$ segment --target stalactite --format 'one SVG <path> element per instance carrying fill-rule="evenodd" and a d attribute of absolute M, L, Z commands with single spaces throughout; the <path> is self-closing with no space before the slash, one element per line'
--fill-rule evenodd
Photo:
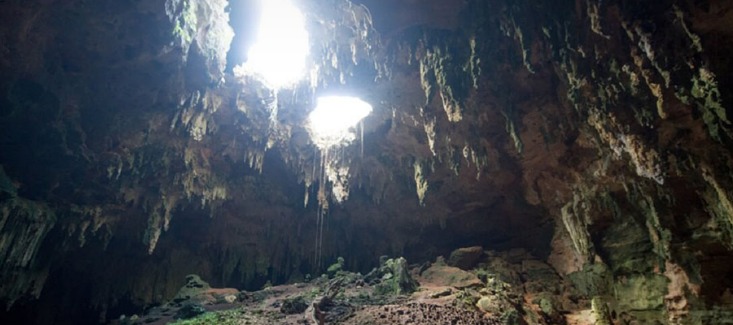
<path fill-rule="evenodd" d="M 712 190 L 703 193 L 702 197 L 707 204 L 707 209 L 717 222 L 727 238 L 726 246 L 733 247 L 733 201 L 730 194 L 728 192 L 720 183 L 716 178 L 712 168 L 704 164 L 701 168 L 702 177 Z"/>
<path fill-rule="evenodd" d="M 36 257 L 40 248 L 49 232 L 56 225 L 57 217 L 53 210 L 45 204 L 17 197 L 13 197 L 0 203 L 0 260 L 2 267 L 0 271 L 0 299 L 5 299 L 9 304 L 9 308 L 18 299 L 27 294 L 36 298 L 40 296 L 48 273 L 45 269 L 36 267 Z M 0 168 L 0 178 L 5 175 Z"/>
<path fill-rule="evenodd" d="M 197 1 L 193 0 L 165 0 L 165 12 L 172 26 L 171 33 L 174 39 L 174 45 L 181 48 L 182 59 L 185 61 L 192 46 L 196 46 L 198 51 L 208 57 L 209 72 L 212 80 L 218 81 L 221 77 L 226 66 L 226 54 L 229 50 L 230 45 L 235 33 L 229 25 L 229 12 L 226 8 L 229 3 L 224 0 Z"/>
<path fill-rule="evenodd" d="M 426 194 L 428 190 L 429 186 L 426 176 L 426 172 L 421 161 L 417 160 L 413 163 L 414 175 L 414 179 L 416 186 L 416 192 L 418 199 L 419 204 L 422 206 L 425 204 L 424 202 Z"/>
<path fill-rule="evenodd" d="M 573 243 L 573 246 L 578 254 L 588 260 L 593 256 L 593 252 L 592 243 L 587 230 L 588 222 L 584 213 L 579 206 L 581 198 L 577 194 L 573 196 L 573 201 L 568 203 L 562 207 L 561 214 L 563 223 Z"/>
<path fill-rule="evenodd" d="M 431 119 L 427 119 L 425 123 L 423 124 L 424 128 L 427 138 L 428 145 L 433 155 L 434 156 L 438 155 L 437 154 L 435 146 L 435 141 L 436 133 L 435 129 L 436 123 L 435 117 Z"/>

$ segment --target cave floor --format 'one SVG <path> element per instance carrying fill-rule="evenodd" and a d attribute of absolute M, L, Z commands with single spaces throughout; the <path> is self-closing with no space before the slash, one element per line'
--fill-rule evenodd
<path fill-rule="evenodd" d="M 504 324 L 496 317 L 486 315 L 468 306 L 464 306 L 459 296 L 463 291 L 454 287 L 427 284 L 423 285 L 412 295 L 372 296 L 373 287 L 368 285 L 363 286 L 352 284 L 342 289 L 338 296 L 320 309 L 318 314 L 304 305 L 305 310 L 299 310 L 296 305 L 293 310 L 287 310 L 287 302 L 300 297 L 315 299 L 319 297 L 317 293 L 325 289 L 329 282 L 320 279 L 309 283 L 301 283 L 275 286 L 254 292 L 244 292 L 239 295 L 243 301 L 214 303 L 203 306 L 206 312 L 193 318 L 185 320 L 177 320 L 176 315 L 181 308 L 172 306 L 152 309 L 149 313 L 136 321 L 116 322 L 116 324 L 253 324 L 318 324 L 315 317 L 322 316 L 321 324 L 420 324 L 419 319 L 429 320 L 450 315 L 454 324 Z"/>
<path fill-rule="evenodd" d="M 401 274 L 399 269 L 385 269 L 385 264 L 366 275 L 338 270 L 309 281 L 268 287 L 257 291 L 245 291 L 211 288 L 205 283 L 198 291 L 181 298 L 181 293 L 169 303 L 149 309 L 143 316 L 122 317 L 111 323 L 124 325 L 143 324 L 397 324 L 590 324 L 594 322 L 589 302 L 581 297 L 570 297 L 559 278 L 548 265 L 536 259 L 528 259 L 525 252 L 493 257 L 470 267 L 455 268 L 455 261 L 445 261 L 441 258 L 432 263 L 410 265 Z M 410 286 L 410 281 L 415 285 L 406 292 L 402 289 Z M 189 288 L 202 286 L 189 284 Z"/>

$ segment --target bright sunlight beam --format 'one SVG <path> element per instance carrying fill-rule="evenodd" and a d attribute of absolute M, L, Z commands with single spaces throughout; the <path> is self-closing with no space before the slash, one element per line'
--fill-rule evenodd
<path fill-rule="evenodd" d="M 248 59 L 245 68 L 262 78 L 269 87 L 280 88 L 290 85 L 298 81 L 304 73 L 306 64 L 306 59 L 309 53 L 309 36 L 306 30 L 304 15 L 288 0 L 261 0 L 262 9 L 259 28 L 255 43 L 251 48 L 248 54 Z"/>
<path fill-rule="evenodd" d="M 371 105 L 356 97 L 338 96 L 318 97 L 317 106 L 309 116 L 308 122 L 312 140 L 318 147 L 322 149 L 348 143 L 355 139 L 356 135 L 353 129 L 360 121 L 371 113 L 372 109 Z"/>

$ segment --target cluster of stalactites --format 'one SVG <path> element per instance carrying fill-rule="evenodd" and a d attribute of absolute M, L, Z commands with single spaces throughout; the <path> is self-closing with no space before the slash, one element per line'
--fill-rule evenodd
<path fill-rule="evenodd" d="M 0 266 L 0 300 L 5 300 L 11 305 L 20 297 L 29 294 L 37 298 L 40 294 L 46 280 L 47 272 L 36 267 L 36 256 L 47 235 L 56 224 L 57 220 L 56 213 L 44 203 L 28 200 L 17 196 L 16 188 L 0 165 L 0 195 L 9 197 L 0 202 Z"/>

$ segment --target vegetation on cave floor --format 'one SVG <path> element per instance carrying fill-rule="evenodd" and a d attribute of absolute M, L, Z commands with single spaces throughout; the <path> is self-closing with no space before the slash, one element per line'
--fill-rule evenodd
<path fill-rule="evenodd" d="M 404 258 L 381 258 L 379 267 L 365 275 L 345 271 L 343 258 L 329 268 L 326 274 L 307 282 L 267 287 L 253 292 L 212 288 L 196 275 L 187 276 L 187 283 L 170 303 L 150 309 L 145 316 L 120 317 L 116 324 L 165 324 L 172 323 L 181 325 L 230 324 L 400 324 L 406 323 L 429 324 L 594 324 L 598 320 L 610 319 L 613 307 L 608 303 L 613 299 L 603 287 L 603 278 L 610 276 L 609 269 L 601 266 L 579 272 L 573 276 L 564 278 L 557 274 L 551 266 L 520 249 L 500 253 L 484 250 L 478 246 L 455 250 L 447 260 L 440 256 L 432 263 L 409 265 Z M 648 308 L 638 315 L 624 314 L 627 320 L 647 321 L 650 314 L 656 319 L 667 317 L 662 309 L 653 307 L 654 297 L 644 295 L 642 286 L 638 292 L 633 293 L 638 301 L 649 300 Z M 621 315 L 613 309 L 613 315 Z"/>
<path fill-rule="evenodd" d="M 558 274 L 553 267 L 522 249 L 515 249 L 504 252 L 485 251 L 481 246 L 456 249 L 448 258 L 439 257 L 432 263 L 410 264 L 403 258 L 380 258 L 380 266 L 365 275 L 344 270 L 346 261 L 341 258 L 327 269 L 326 273 L 310 281 L 267 287 L 257 291 L 243 291 L 227 288 L 214 288 L 194 274 L 187 276 L 186 283 L 172 300 L 164 305 L 152 308 L 143 316 L 122 316 L 112 323 L 121 325 L 150 324 L 204 325 L 211 324 L 348 324 L 355 325 L 378 324 L 563 324 L 570 325 L 593 324 L 631 324 L 666 323 L 671 317 L 664 304 L 674 293 L 664 294 L 668 281 L 659 275 L 651 274 L 624 275 L 625 281 L 615 281 L 614 263 L 608 264 L 599 259 L 580 270 L 565 276 Z M 684 324 L 699 324 L 724 323 L 732 314 L 721 309 L 713 312 L 691 308 Z"/>
<path fill-rule="evenodd" d="M 399 324 L 404 317 L 429 323 L 451 318 L 461 324 L 503 324 L 502 319 L 508 319 L 513 316 L 497 314 L 499 307 L 489 311 L 491 303 L 477 304 L 486 288 L 496 287 L 494 279 L 490 281 L 489 272 L 481 268 L 474 268 L 476 261 L 467 263 L 454 259 L 445 262 L 441 257 L 433 264 L 409 265 L 404 258 L 382 258 L 379 266 L 366 275 L 345 271 L 343 259 L 339 258 L 338 262 L 328 268 L 326 274 L 307 282 L 267 287 L 261 290 L 252 292 L 212 288 L 197 276 L 191 274 L 186 278 L 187 282 L 172 301 L 164 305 L 150 309 L 144 316 L 121 316 L 115 324 L 164 324 L 171 323 L 183 325 L 204 324 Z M 457 265 L 470 267 L 470 271 L 459 269 Z M 482 248 L 477 253 L 484 254 Z"/>

